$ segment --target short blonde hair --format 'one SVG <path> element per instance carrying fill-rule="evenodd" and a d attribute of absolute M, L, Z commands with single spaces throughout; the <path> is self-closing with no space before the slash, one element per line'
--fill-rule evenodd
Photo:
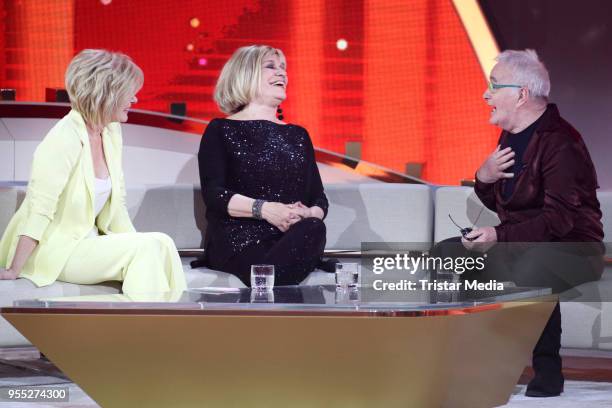
<path fill-rule="evenodd" d="M 232 114 L 240 111 L 247 105 L 258 95 L 261 78 L 261 68 L 264 58 L 271 54 L 277 54 L 285 64 L 286 62 L 285 56 L 281 50 L 265 45 L 252 45 L 239 48 L 226 63 L 222 69 L 215 88 L 214 99 L 221 111 L 227 114 Z"/>
<path fill-rule="evenodd" d="M 105 125 L 111 122 L 112 116 L 120 103 L 132 93 L 137 92 L 142 86 L 144 79 L 143 71 L 127 56 L 121 53 L 97 49 L 84 49 L 73 58 L 68 67 L 65 76 L 65 84 L 72 108 L 79 112 L 83 117 L 86 123 L 90 125 Z"/>

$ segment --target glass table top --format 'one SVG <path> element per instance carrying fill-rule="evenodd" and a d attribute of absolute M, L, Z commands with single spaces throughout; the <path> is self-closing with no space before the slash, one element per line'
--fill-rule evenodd
<path fill-rule="evenodd" d="M 15 301 L 13 307 L 1 309 L 5 313 L 31 313 L 35 311 L 42 313 L 76 313 L 80 312 L 99 313 L 103 310 L 112 313 L 159 313 L 178 314 L 182 311 L 194 314 L 290 314 L 354 314 L 400 316 L 411 316 L 445 314 L 462 311 L 470 313 L 487 310 L 501 303 L 539 300 L 554 301 L 550 296 L 552 290 L 545 288 L 505 287 L 497 290 L 444 290 L 398 291 L 393 292 L 376 290 L 372 287 L 363 287 L 351 289 L 340 289 L 329 285 L 307 286 L 278 286 L 270 291 L 252 290 L 248 288 L 206 288 L 192 289 L 179 293 L 157 293 L 132 295 L 120 294 L 65 297 Z"/>

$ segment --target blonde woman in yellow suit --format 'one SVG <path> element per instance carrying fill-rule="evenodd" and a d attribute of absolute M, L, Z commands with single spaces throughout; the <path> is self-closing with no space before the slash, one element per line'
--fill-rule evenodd
<path fill-rule="evenodd" d="M 123 293 L 130 294 L 184 290 L 186 286 L 182 265 L 173 240 L 163 233 L 136 233 L 129 217 L 125 203 L 125 188 L 121 163 L 122 141 L 120 122 L 126 122 L 128 111 L 142 85 L 143 73 L 126 55 L 100 50 L 84 50 L 71 61 L 66 73 L 66 86 L 73 109 L 51 129 L 36 150 L 25 200 L 9 224 L 0 242 L 0 279 L 27 278 L 38 286 L 48 285 L 57 280 L 81 284 L 93 284 L 105 281 L 123 281 Z"/>

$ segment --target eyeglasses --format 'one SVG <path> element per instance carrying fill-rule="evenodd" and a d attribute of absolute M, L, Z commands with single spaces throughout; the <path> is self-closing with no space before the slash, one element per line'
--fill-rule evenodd
<path fill-rule="evenodd" d="M 489 81 L 488 85 L 488 89 L 491 91 L 493 91 L 502 88 L 509 88 L 507 87 L 516 88 L 522 88 L 524 87 L 520 85 L 510 84 L 496 84 Z"/>
<path fill-rule="evenodd" d="M 459 228 L 461 235 L 466 239 L 470 241 L 473 239 L 467 238 L 467 235 L 474 229 L 470 227 L 463 228 L 457 224 L 451 216 L 449 213 L 448 215 L 452 223 L 458 228 Z"/>
<path fill-rule="evenodd" d="M 459 229 L 461 234 L 465 239 L 469 241 L 472 241 L 476 238 L 467 238 L 468 234 L 473 231 L 473 228 L 475 226 L 483 212 L 485 207 L 483 205 L 480 210 L 472 226 L 472 227 L 469 227 L 463 228 L 457 224 L 450 214 L 448 214 L 448 216 L 453 224 Z"/>

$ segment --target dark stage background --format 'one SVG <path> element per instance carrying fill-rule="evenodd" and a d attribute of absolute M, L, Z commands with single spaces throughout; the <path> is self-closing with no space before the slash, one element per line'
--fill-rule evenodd
<path fill-rule="evenodd" d="M 580 131 L 586 142 L 597 169 L 601 189 L 612 189 L 612 0 L 598 0 L 563 1 L 555 0 L 480 0 L 481 5 L 501 49 L 535 48 L 545 62 L 551 74 L 551 100 L 558 104 L 562 115 Z"/>

